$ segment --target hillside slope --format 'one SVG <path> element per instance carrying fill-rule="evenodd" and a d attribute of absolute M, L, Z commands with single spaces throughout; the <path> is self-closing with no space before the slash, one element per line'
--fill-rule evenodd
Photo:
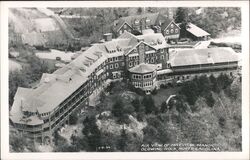
<path fill-rule="evenodd" d="M 10 46 L 14 46 L 20 44 L 27 44 L 31 46 L 48 46 L 54 48 L 61 45 L 68 44 L 73 38 L 72 34 L 67 28 L 67 27 L 63 21 L 51 11 L 45 8 L 41 9 L 33 8 L 10 8 L 9 11 L 9 42 Z"/>

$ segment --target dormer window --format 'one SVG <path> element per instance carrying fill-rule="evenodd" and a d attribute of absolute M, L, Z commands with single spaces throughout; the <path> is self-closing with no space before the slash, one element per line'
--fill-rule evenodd
<path fill-rule="evenodd" d="M 157 39 L 158 44 L 162 44 L 162 41 L 159 39 Z"/>
<path fill-rule="evenodd" d="M 115 47 L 117 48 L 117 51 L 121 51 L 123 49 L 119 46 Z"/>
<path fill-rule="evenodd" d="M 169 30 L 167 28 L 166 33 L 167 34 L 169 34 Z"/>

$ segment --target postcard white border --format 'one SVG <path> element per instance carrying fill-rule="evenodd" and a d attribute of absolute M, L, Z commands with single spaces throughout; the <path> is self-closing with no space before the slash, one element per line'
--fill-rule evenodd
<path fill-rule="evenodd" d="M 33 159 L 176 159 L 215 159 L 232 160 L 249 159 L 249 7 L 249 1 L 170 1 L 95 1 L 51 1 L 47 2 L 43 1 L 26 1 L 24 2 L 18 1 L 16 2 L 0 2 L 1 28 L 1 69 L 1 158 L 6 159 L 26 159 L 24 160 Z M 244 56 L 242 64 L 243 66 L 242 73 L 243 77 L 242 90 L 242 143 L 242 152 L 168 152 L 128 152 L 90 153 L 92 152 L 84 153 L 79 152 L 75 153 L 9 153 L 9 140 L 8 125 L 9 121 L 8 110 L 8 56 L 8 8 L 15 7 L 199 7 L 242 7 L 242 52 Z"/>

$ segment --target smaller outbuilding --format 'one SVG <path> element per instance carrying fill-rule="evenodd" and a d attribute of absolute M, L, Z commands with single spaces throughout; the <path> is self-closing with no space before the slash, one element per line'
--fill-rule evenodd
<path fill-rule="evenodd" d="M 194 41 L 205 41 L 209 39 L 210 35 L 209 33 L 197 26 L 191 23 L 188 23 L 187 27 L 186 25 L 187 37 L 192 39 Z"/>

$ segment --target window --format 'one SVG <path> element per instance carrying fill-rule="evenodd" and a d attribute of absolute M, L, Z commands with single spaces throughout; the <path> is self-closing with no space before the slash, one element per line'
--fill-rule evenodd
<path fill-rule="evenodd" d="M 113 79 L 116 79 L 116 74 L 113 74 Z"/>
<path fill-rule="evenodd" d="M 115 57 L 115 61 L 118 61 L 118 57 Z"/>
<path fill-rule="evenodd" d="M 174 33 L 174 31 L 175 30 L 171 29 L 171 33 Z"/>
<path fill-rule="evenodd" d="M 112 62 L 114 60 L 111 58 L 109 58 L 109 62 Z"/>
<path fill-rule="evenodd" d="M 134 80 L 136 76 L 135 75 L 134 73 L 132 76 Z"/>
<path fill-rule="evenodd" d="M 146 62 L 149 63 L 149 59 L 147 59 Z"/>
<path fill-rule="evenodd" d="M 119 66 L 119 64 L 117 63 L 115 63 L 115 68 L 118 68 Z"/>
<path fill-rule="evenodd" d="M 133 63 L 131 62 L 129 62 L 129 67 L 132 67 L 133 65 Z"/>
<path fill-rule="evenodd" d="M 169 30 L 167 28 L 166 33 L 167 34 L 169 34 Z"/>
<path fill-rule="evenodd" d="M 154 63 L 154 58 L 152 58 L 151 61 L 151 63 Z"/>
<path fill-rule="evenodd" d="M 161 59 L 163 60 L 164 59 L 164 55 L 161 55 Z"/>
<path fill-rule="evenodd" d="M 113 64 L 111 64 L 110 67 L 110 69 L 113 69 Z"/>
<path fill-rule="evenodd" d="M 121 29 L 119 32 L 119 34 L 122 34 L 123 33 Z"/>
<path fill-rule="evenodd" d="M 178 29 L 176 27 L 175 32 L 176 33 L 178 33 Z"/>
<path fill-rule="evenodd" d="M 171 28 L 175 27 L 174 26 L 173 22 L 171 25 Z"/>
<path fill-rule="evenodd" d="M 125 23 L 123 27 L 125 30 L 127 27 L 127 25 Z"/>
<path fill-rule="evenodd" d="M 160 52 L 163 53 L 164 53 L 164 49 L 160 49 Z"/>
<path fill-rule="evenodd" d="M 145 50 L 148 51 L 149 49 L 149 47 L 147 46 L 145 46 Z"/>

